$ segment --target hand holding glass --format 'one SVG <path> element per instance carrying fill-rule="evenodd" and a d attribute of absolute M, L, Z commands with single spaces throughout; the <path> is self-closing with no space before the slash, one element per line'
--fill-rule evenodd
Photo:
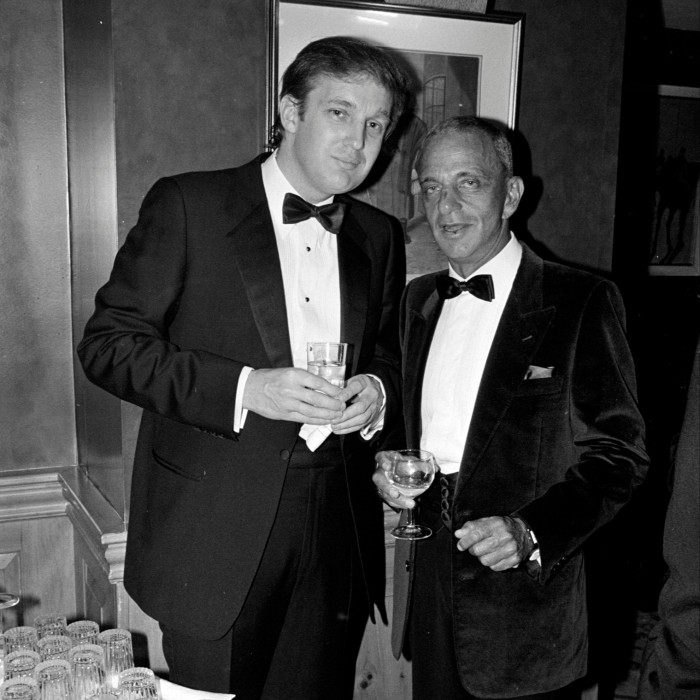
<path fill-rule="evenodd" d="M 323 342 L 308 342 L 307 347 L 307 369 L 310 373 L 321 377 L 336 387 L 343 388 L 345 384 L 345 367 L 347 348 L 347 343 Z"/>
<path fill-rule="evenodd" d="M 388 480 L 401 495 L 413 499 L 425 492 L 430 486 L 434 479 L 437 467 L 433 454 L 424 450 L 407 449 L 390 452 L 390 468 L 386 473 Z M 430 528 L 416 524 L 413 509 L 408 509 L 406 524 L 397 526 L 391 531 L 391 535 L 397 539 L 414 540 L 427 539 L 432 533 Z"/>

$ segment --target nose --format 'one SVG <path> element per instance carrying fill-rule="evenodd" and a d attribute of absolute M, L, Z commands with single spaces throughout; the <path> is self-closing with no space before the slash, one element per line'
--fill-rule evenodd
<path fill-rule="evenodd" d="M 364 123 L 352 123 L 348 128 L 348 132 L 346 138 L 346 140 L 354 150 L 362 150 L 365 144 L 365 128 Z"/>
<path fill-rule="evenodd" d="M 450 213 L 459 207 L 456 196 L 451 187 L 446 187 L 440 192 L 440 196 L 438 206 L 441 213 Z"/>

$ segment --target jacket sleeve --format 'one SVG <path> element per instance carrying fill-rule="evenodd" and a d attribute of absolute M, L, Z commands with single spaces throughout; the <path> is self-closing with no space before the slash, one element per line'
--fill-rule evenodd
<path fill-rule="evenodd" d="M 586 302 L 577 335 L 570 380 L 568 421 L 573 448 L 574 462 L 567 467 L 564 479 L 550 487 L 544 494 L 517 511 L 538 537 L 542 559 L 541 581 L 545 582 L 558 571 L 595 530 L 610 520 L 631 497 L 634 490 L 643 480 L 648 467 L 648 457 L 644 448 L 644 423 L 637 404 L 635 370 L 625 334 L 624 307 L 616 286 L 601 280 L 592 290 Z"/>
<path fill-rule="evenodd" d="M 243 363 L 202 350 L 180 348 L 169 338 L 169 327 L 177 312 L 179 299 L 187 279 L 187 213 L 178 183 L 170 178 L 156 183 L 145 198 L 137 223 L 118 252 L 109 280 L 97 293 L 94 312 L 87 324 L 77 352 L 87 377 L 97 385 L 120 398 L 167 418 L 235 439 L 232 427 L 236 386 Z"/>

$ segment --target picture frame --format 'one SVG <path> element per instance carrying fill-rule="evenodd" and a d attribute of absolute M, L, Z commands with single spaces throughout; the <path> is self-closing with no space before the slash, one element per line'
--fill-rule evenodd
<path fill-rule="evenodd" d="M 700 88 L 671 85 L 660 85 L 658 89 L 658 126 L 656 150 L 656 168 L 654 200 L 650 208 L 652 212 L 648 233 L 649 249 L 649 263 L 647 268 L 649 276 L 700 276 Z"/>
<path fill-rule="evenodd" d="M 411 190 L 412 157 L 422 137 L 433 124 L 451 116 L 474 115 L 490 119 L 509 129 L 516 127 L 523 16 L 515 13 L 494 13 L 478 14 L 430 7 L 350 0 L 271 0 L 269 60 L 268 125 L 271 131 L 274 121 L 280 81 L 285 69 L 303 47 L 314 40 L 333 35 L 355 36 L 392 51 L 412 77 L 414 98 L 409 110 L 388 141 L 366 182 L 351 195 L 397 217 L 404 228 L 408 278 L 446 267 L 445 258 L 435 243 L 424 216 L 419 196 Z"/>

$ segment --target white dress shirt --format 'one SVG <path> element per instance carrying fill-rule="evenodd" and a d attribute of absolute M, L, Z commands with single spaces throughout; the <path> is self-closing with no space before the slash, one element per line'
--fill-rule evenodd
<path fill-rule="evenodd" d="M 445 300 L 432 342 L 425 369 L 421 404 L 422 426 L 421 448 L 434 454 L 442 472 L 447 474 L 457 472 L 460 467 L 478 391 L 491 346 L 522 257 L 522 246 L 511 233 L 511 239 L 503 249 L 471 276 L 490 274 L 493 280 L 495 296 L 491 302 L 484 301 L 468 293 L 463 293 L 452 299 Z M 464 280 L 450 267 L 449 275 L 459 280 Z"/>
<path fill-rule="evenodd" d="M 275 233 L 282 274 L 293 365 L 303 369 L 307 368 L 306 343 L 316 341 L 340 342 L 340 300 L 339 271 L 337 255 L 337 236 L 326 231 L 314 217 L 295 224 L 283 224 L 282 209 L 285 195 L 289 192 L 300 195 L 288 181 L 278 166 L 275 152 L 261 166 L 263 183 Z M 243 394 L 248 375 L 253 368 L 245 367 L 238 381 L 234 419 L 234 430 L 238 433 L 244 426 L 247 410 L 242 409 Z M 332 202 L 332 198 L 316 205 Z"/>
<path fill-rule="evenodd" d="M 293 367 L 307 369 L 306 342 L 344 342 L 340 337 L 341 302 L 337 245 L 337 236 L 325 230 L 314 217 L 295 224 L 284 224 L 282 212 L 284 197 L 289 192 L 300 195 L 288 181 L 278 166 L 275 153 L 263 162 L 261 168 L 263 183 L 275 233 L 282 274 Z M 253 368 L 245 367 L 240 375 L 237 388 L 234 416 L 234 431 L 238 432 L 244 427 L 247 411 L 242 407 L 243 395 L 247 379 Z M 331 432 L 330 426 L 319 426 L 305 424 L 299 433 L 314 451 Z M 372 423 L 361 431 L 363 438 L 368 439 L 383 426 L 384 402 L 381 411 Z M 319 206 L 334 201 L 330 198 L 315 205 Z M 383 384 L 378 380 L 383 394 Z"/>

